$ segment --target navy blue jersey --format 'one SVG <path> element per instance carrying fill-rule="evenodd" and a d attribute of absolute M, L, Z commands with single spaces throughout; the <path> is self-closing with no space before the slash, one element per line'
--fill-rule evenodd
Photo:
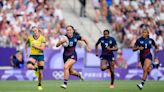
<path fill-rule="evenodd" d="M 154 40 L 150 38 L 146 38 L 146 39 L 142 37 L 141 37 L 139 38 L 138 38 L 135 44 L 135 46 L 140 47 L 144 47 L 144 49 L 142 50 L 140 50 L 140 59 L 151 58 L 152 58 L 152 56 L 150 50 L 152 47 L 153 46 L 155 46 L 155 41 Z"/>
<path fill-rule="evenodd" d="M 113 55 L 113 51 L 106 50 L 108 49 L 105 47 L 109 47 L 112 48 L 117 45 L 116 40 L 112 37 L 108 37 L 110 38 L 105 39 L 105 37 L 100 37 L 102 38 L 99 38 L 98 42 L 96 44 L 97 46 L 100 42 L 101 44 L 102 51 L 101 55 L 106 55 L 104 56 Z"/>
<path fill-rule="evenodd" d="M 76 54 L 75 49 L 76 45 L 78 40 L 81 40 L 81 36 L 79 35 L 74 35 L 72 36 L 74 37 L 70 38 L 66 35 L 69 41 L 69 43 L 67 47 L 64 47 L 64 54 L 63 52 L 64 56 L 68 56 L 66 57 L 73 55 L 75 52 Z"/>

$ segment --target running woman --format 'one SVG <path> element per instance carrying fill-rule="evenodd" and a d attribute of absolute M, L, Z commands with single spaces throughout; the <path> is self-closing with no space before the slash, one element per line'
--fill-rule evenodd
<path fill-rule="evenodd" d="M 68 46 L 64 47 L 63 57 L 64 63 L 64 84 L 60 87 L 66 89 L 67 87 L 68 80 L 70 75 L 73 75 L 78 77 L 82 80 L 84 80 L 83 76 L 75 70 L 73 69 L 73 65 L 76 63 L 77 59 L 77 54 L 75 50 L 75 48 L 78 40 L 79 41 L 84 41 L 87 47 L 88 52 L 90 50 L 89 47 L 88 41 L 82 37 L 78 34 L 77 33 L 74 28 L 74 27 L 70 25 L 66 27 L 67 32 L 66 35 L 67 39 L 60 40 L 57 44 L 57 48 L 58 47 L 66 42 L 68 42 Z"/>
<path fill-rule="evenodd" d="M 96 54 L 97 57 L 98 55 L 98 46 L 101 42 L 102 53 L 101 51 L 101 57 L 100 55 L 101 62 L 100 67 L 102 71 L 106 71 L 104 70 L 109 69 L 111 76 L 111 82 L 109 86 L 109 88 L 114 88 L 114 59 L 115 61 L 113 52 L 118 50 L 117 44 L 115 39 L 112 37 L 108 35 L 110 34 L 109 30 L 104 30 L 103 35 L 104 33 L 104 36 L 99 38 L 95 46 Z"/>
<path fill-rule="evenodd" d="M 43 76 L 44 59 L 44 50 L 46 46 L 45 45 L 45 40 L 44 36 L 41 35 L 41 32 L 39 28 L 35 27 L 32 28 L 33 35 L 30 35 L 27 40 L 26 43 L 25 47 L 26 49 L 26 56 L 28 56 L 28 45 L 30 45 L 30 54 L 27 64 L 27 68 L 30 70 L 35 70 L 35 71 L 38 75 L 38 90 L 43 90 L 42 83 L 41 84 Z"/>
<path fill-rule="evenodd" d="M 140 55 L 138 56 L 140 56 L 140 60 L 143 70 L 143 74 L 142 79 L 137 85 L 137 87 L 141 90 L 143 88 L 148 75 L 149 75 L 149 74 L 151 70 L 152 59 L 152 55 L 150 51 L 153 46 L 155 47 L 156 51 L 158 50 L 154 40 L 150 38 L 149 37 L 149 31 L 146 29 L 145 28 L 142 32 L 142 37 L 138 38 L 136 42 L 134 48 L 133 46 L 133 51 L 137 51 L 138 50 L 140 51 Z"/>

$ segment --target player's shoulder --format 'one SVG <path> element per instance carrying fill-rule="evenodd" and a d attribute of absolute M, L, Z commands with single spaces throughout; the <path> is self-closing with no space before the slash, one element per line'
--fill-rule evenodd
<path fill-rule="evenodd" d="M 144 40 L 144 38 L 142 37 L 140 37 L 136 40 L 139 41 Z"/>
<path fill-rule="evenodd" d="M 74 34 L 74 37 L 82 37 L 78 34 Z"/>
<path fill-rule="evenodd" d="M 103 36 L 98 39 L 102 40 L 106 38 L 105 37 Z"/>
<path fill-rule="evenodd" d="M 29 34 L 28 39 L 32 39 L 33 37 L 34 36 L 30 35 Z"/>
<path fill-rule="evenodd" d="M 42 35 L 39 36 L 42 38 L 44 38 L 44 36 Z"/>
<path fill-rule="evenodd" d="M 42 35 L 40 35 L 41 40 L 42 39 L 44 39 L 46 38 Z"/>
<path fill-rule="evenodd" d="M 41 35 L 40 34 L 40 39 L 43 41 L 45 41 L 45 36 Z"/>
<path fill-rule="evenodd" d="M 109 39 L 110 40 L 115 40 L 115 38 L 110 36 Z"/>
<path fill-rule="evenodd" d="M 150 38 L 148 39 L 154 41 L 154 39 Z"/>

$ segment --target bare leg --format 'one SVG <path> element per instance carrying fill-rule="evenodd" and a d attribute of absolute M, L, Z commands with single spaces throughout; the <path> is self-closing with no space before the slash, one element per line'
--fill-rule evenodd
<path fill-rule="evenodd" d="M 111 85 L 114 85 L 114 61 L 110 62 L 110 69 L 109 69 L 111 73 Z"/>
<path fill-rule="evenodd" d="M 36 60 L 32 58 L 29 58 L 29 59 L 26 66 L 29 70 L 35 70 L 35 66 Z"/>
<path fill-rule="evenodd" d="M 75 62 L 76 61 L 72 59 L 68 59 L 64 65 L 64 84 L 67 85 L 67 82 L 69 78 L 70 72 L 71 71 L 69 71 L 72 66 Z"/>
<path fill-rule="evenodd" d="M 107 63 L 107 61 L 105 60 L 101 60 L 101 62 L 100 67 L 102 71 L 104 71 L 108 68 Z"/>

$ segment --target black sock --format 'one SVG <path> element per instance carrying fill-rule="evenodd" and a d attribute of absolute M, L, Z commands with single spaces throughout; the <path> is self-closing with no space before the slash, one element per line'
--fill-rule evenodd
<path fill-rule="evenodd" d="M 41 86 L 41 83 L 38 83 L 38 86 Z"/>
<path fill-rule="evenodd" d="M 64 84 L 67 85 L 68 80 L 64 79 Z"/>

